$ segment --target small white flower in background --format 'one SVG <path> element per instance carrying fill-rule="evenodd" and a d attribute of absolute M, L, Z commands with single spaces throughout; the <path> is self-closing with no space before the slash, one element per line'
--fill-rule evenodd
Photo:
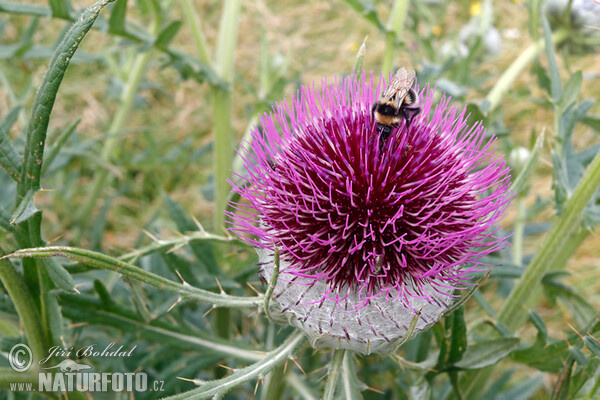
<path fill-rule="evenodd" d="M 529 159 L 531 155 L 530 151 L 526 148 L 520 146 L 515 148 L 510 152 L 509 159 L 509 164 L 511 168 L 518 171 L 523 168 Z"/>

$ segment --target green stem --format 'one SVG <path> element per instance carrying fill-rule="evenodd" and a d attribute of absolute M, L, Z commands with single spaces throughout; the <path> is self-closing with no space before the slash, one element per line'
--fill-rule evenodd
<path fill-rule="evenodd" d="M 215 204 L 214 229 L 216 233 L 224 232 L 224 213 L 230 189 L 228 182 L 233 160 L 233 147 L 232 108 L 232 92 L 234 72 L 234 55 L 237 41 L 241 4 L 241 0 L 227 0 L 224 5 L 215 57 L 215 67 L 222 81 L 227 84 L 226 88 L 213 86 L 212 91 L 213 121 L 214 129 L 213 134 L 214 150 Z"/>
<path fill-rule="evenodd" d="M 36 371 L 31 370 L 24 372 L 17 372 L 10 368 L 0 368 L 0 389 L 10 389 L 10 385 L 13 383 L 33 383 L 33 388 L 37 390 L 38 375 Z"/>
<path fill-rule="evenodd" d="M 386 35 L 386 42 L 382 65 L 382 72 L 386 73 L 392 70 L 395 51 L 395 47 L 397 38 L 400 38 L 408 10 L 409 6 L 409 0 L 395 0 L 387 26 L 388 31 Z"/>
<path fill-rule="evenodd" d="M 302 332 L 298 331 L 293 334 L 280 346 L 276 349 L 266 354 L 263 360 L 244 368 L 237 370 L 225 378 L 216 381 L 198 382 L 201 386 L 196 389 L 166 398 L 165 400 L 196 400 L 214 398 L 222 398 L 223 395 L 232 388 L 250 380 L 263 376 L 279 365 L 293 354 L 296 350 L 306 339 Z"/>
<path fill-rule="evenodd" d="M 567 202 L 563 212 L 554 223 L 535 256 L 507 299 L 497 316 L 498 323 L 502 324 L 514 333 L 525 321 L 527 312 L 524 304 L 531 304 L 532 297 L 540 294 L 538 287 L 544 274 L 550 270 L 561 268 L 590 233 L 580 226 L 581 216 L 585 207 L 594 193 L 600 186 L 600 153 L 598 153 L 588 167 L 579 183 L 575 189 L 572 196 Z M 493 366 L 482 369 L 468 373 L 461 380 L 462 393 L 465 398 L 475 398 L 493 373 Z M 581 231 L 575 231 L 578 227 Z"/>
<path fill-rule="evenodd" d="M 257 307 L 263 303 L 263 296 L 247 297 L 231 296 L 223 293 L 219 294 L 191 286 L 187 284 L 180 284 L 115 258 L 96 252 L 84 249 L 58 246 L 28 249 L 21 249 L 2 258 L 25 258 L 29 257 L 40 258 L 45 258 L 59 256 L 68 258 L 85 264 L 95 268 L 113 271 L 132 278 L 163 290 L 167 290 L 180 295 L 183 300 L 197 301 L 212 304 L 216 307 L 231 307 L 236 308 Z"/>
<path fill-rule="evenodd" d="M 107 133 L 107 138 L 101 153 L 101 160 L 109 165 L 114 155 L 117 144 L 120 142 L 120 134 L 128 120 L 130 112 L 133 107 L 134 101 L 146 69 L 152 54 L 151 48 L 137 55 L 129 72 L 126 84 L 121 94 L 119 106 L 114 117 Z M 95 174 L 89 194 L 79 212 L 77 219 L 83 222 L 85 227 L 92 220 L 90 217 L 101 193 L 105 187 L 109 171 L 108 169 L 102 168 Z M 158 30 L 158 21 L 160 17 L 155 13 L 152 30 L 153 34 Z"/>
<path fill-rule="evenodd" d="M 275 247 L 274 258 L 274 269 L 273 274 L 270 280 L 267 290 L 265 294 L 264 309 L 265 314 L 269 320 L 273 319 L 270 313 L 269 304 L 273 293 L 277 283 L 280 267 L 280 259 L 279 250 Z"/>
<path fill-rule="evenodd" d="M 523 241 L 525 221 L 526 211 L 525 196 L 518 195 L 516 200 L 517 204 L 517 213 L 515 221 L 514 229 L 514 233 L 512 242 L 513 262 L 518 265 L 522 265 L 523 247 Z"/>
<path fill-rule="evenodd" d="M 335 393 L 338 381 L 341 374 L 342 363 L 346 350 L 334 350 L 331 363 L 328 370 L 328 378 L 325 387 L 323 396 L 323 400 L 332 400 L 336 398 Z"/>
<path fill-rule="evenodd" d="M 184 17 L 191 31 L 197 51 L 201 61 L 207 65 L 211 64 L 211 61 L 205 36 L 201 26 L 200 18 L 191 0 L 181 0 Z"/>
<path fill-rule="evenodd" d="M 29 290 L 22 277 L 16 270 L 9 260 L 0 258 L 0 279 L 12 300 L 15 307 L 20 317 L 27 340 L 33 354 L 33 365 L 37 365 L 42 355 L 46 353 L 48 345 L 44 338 L 40 315 Z"/>
<path fill-rule="evenodd" d="M 520 75 L 525 67 L 531 63 L 545 47 L 544 39 L 542 38 L 532 44 L 522 52 L 502 75 L 488 94 L 486 98 L 489 104 L 488 112 L 493 111 L 501 102 L 503 95 L 509 90 L 513 83 Z M 552 35 L 552 40 L 555 45 L 558 45 L 568 37 L 568 31 L 564 30 L 560 30 Z"/>
<path fill-rule="evenodd" d="M 519 326 L 512 321 L 517 320 L 516 316 L 526 312 L 523 308 L 533 287 L 537 286 L 556 258 L 560 258 L 562 253 L 565 249 L 565 241 L 580 225 L 582 213 L 594 193 L 600 186 L 600 153 L 598 153 L 585 172 L 581 180 L 575 189 L 571 198 L 567 201 L 563 214 L 559 216 L 546 236 L 541 247 L 520 280 L 519 280 L 498 314 L 498 321 L 514 332 Z"/>
<path fill-rule="evenodd" d="M 341 379 L 342 377 L 343 398 L 349 400 L 357 400 L 361 399 L 360 393 L 361 391 L 360 387 L 360 383 L 357 378 L 355 369 L 354 364 L 353 354 L 349 351 L 345 351 L 342 364 L 342 372 Z"/>
<path fill-rule="evenodd" d="M 287 373 L 286 381 L 289 386 L 296 392 L 301 399 L 308 400 L 318 400 L 317 395 L 313 392 L 313 388 L 308 385 L 305 379 L 300 378 L 298 374 L 294 372 Z"/>

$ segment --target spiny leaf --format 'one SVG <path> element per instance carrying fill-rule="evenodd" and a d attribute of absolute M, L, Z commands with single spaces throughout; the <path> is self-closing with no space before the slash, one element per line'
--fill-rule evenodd
<path fill-rule="evenodd" d="M 528 159 L 518 175 L 513 182 L 510 187 L 509 191 L 513 193 L 518 193 L 523 187 L 532 171 L 537 159 L 539 152 L 543 145 L 544 137 L 544 132 L 542 132 L 537 139 Z"/>
<path fill-rule="evenodd" d="M 182 25 L 182 21 L 173 21 L 160 32 L 157 39 L 156 38 L 155 46 L 162 49 L 167 49 L 170 44 L 174 38 L 177 34 Z"/>
<path fill-rule="evenodd" d="M 15 225 L 27 220 L 39 211 L 35 206 L 33 200 L 34 194 L 39 190 L 29 190 L 21 200 L 16 209 L 13 213 L 11 217 L 10 224 Z"/>
<path fill-rule="evenodd" d="M 69 0 L 49 0 L 51 11 L 52 9 L 52 16 L 57 18 L 68 19 L 72 11 L 72 7 Z"/>
<path fill-rule="evenodd" d="M 20 158 L 12 146 L 8 136 L 8 132 L 18 117 L 21 108 L 17 106 L 8 113 L 0 124 L 0 164 L 13 179 L 17 181 L 20 179 L 22 167 Z"/>
<path fill-rule="evenodd" d="M 494 364 L 508 355 L 514 350 L 516 349 L 520 342 L 518 338 L 503 338 L 494 340 L 481 342 L 469 346 L 464 354 L 462 360 L 455 364 L 456 367 L 464 369 L 479 369 Z"/>
<path fill-rule="evenodd" d="M 61 289 L 69 293 L 74 293 L 78 291 L 75 288 L 75 282 L 70 274 L 55 258 L 44 259 L 43 261 L 46 266 L 49 275 L 52 281 Z"/>
<path fill-rule="evenodd" d="M 125 33 L 125 19 L 127 7 L 127 0 L 116 0 L 109 21 L 109 32 L 122 34 Z"/>
<path fill-rule="evenodd" d="M 18 195 L 22 198 L 29 190 L 37 190 L 40 186 L 41 170 L 47 130 L 51 113 L 56 97 L 59 88 L 69 63 L 78 47 L 98 16 L 102 8 L 113 0 L 102 0 L 84 11 L 79 20 L 75 22 L 60 42 L 45 74 L 42 83 L 34 101 L 32 112 L 28 127 L 21 181 L 18 186 Z"/>
<path fill-rule="evenodd" d="M 554 48 L 554 44 L 552 38 L 552 32 L 548 20 L 544 17 L 542 17 L 542 24 L 544 32 L 545 45 L 546 53 L 548 61 L 550 73 L 551 90 L 552 98 L 555 104 L 558 103 L 562 95 L 562 86 L 558 66 L 555 55 Z"/>

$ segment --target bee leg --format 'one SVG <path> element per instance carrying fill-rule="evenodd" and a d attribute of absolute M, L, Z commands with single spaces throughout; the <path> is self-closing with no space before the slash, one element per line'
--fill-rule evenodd
<path fill-rule="evenodd" d="M 388 138 L 391 134 L 393 129 L 393 127 L 384 125 L 378 125 L 379 137 L 380 147 L 380 151 L 382 150 L 385 143 Z"/>
<path fill-rule="evenodd" d="M 404 107 L 403 110 L 403 114 L 406 121 L 407 126 L 407 130 L 411 129 L 410 128 L 410 125 L 415 117 L 421 112 L 421 108 L 419 107 Z"/>

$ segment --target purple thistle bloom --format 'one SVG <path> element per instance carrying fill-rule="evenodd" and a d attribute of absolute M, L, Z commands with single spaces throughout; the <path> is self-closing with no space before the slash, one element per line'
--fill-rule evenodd
<path fill-rule="evenodd" d="M 272 115 L 263 115 L 243 156 L 247 173 L 234 188 L 249 204 L 236 204 L 237 213 L 229 214 L 235 231 L 246 241 L 258 248 L 262 276 L 269 280 L 273 273 L 273 250 L 279 249 L 281 256 L 280 274 L 273 296 L 293 324 L 307 331 L 316 346 L 354 349 L 366 353 L 391 351 L 406 334 L 415 314 L 419 315 L 415 331 L 422 330 L 437 321 L 457 296 L 453 290 L 466 288 L 473 272 L 488 269 L 480 258 L 503 247 L 504 239 L 495 238 L 496 227 L 511 199 L 507 189 L 511 180 L 503 158 L 493 155 L 496 138 L 487 139 L 481 122 L 469 127 L 466 122 L 466 109 L 459 111 L 445 96 L 434 106 L 434 91 L 426 87 L 419 92 L 421 112 L 411 123 L 409 132 L 403 122 L 381 147 L 371 108 L 387 85 L 383 78 L 376 86 L 372 75 L 369 80 L 361 78 L 348 77 L 320 87 L 302 87 L 290 101 L 277 104 Z"/>

